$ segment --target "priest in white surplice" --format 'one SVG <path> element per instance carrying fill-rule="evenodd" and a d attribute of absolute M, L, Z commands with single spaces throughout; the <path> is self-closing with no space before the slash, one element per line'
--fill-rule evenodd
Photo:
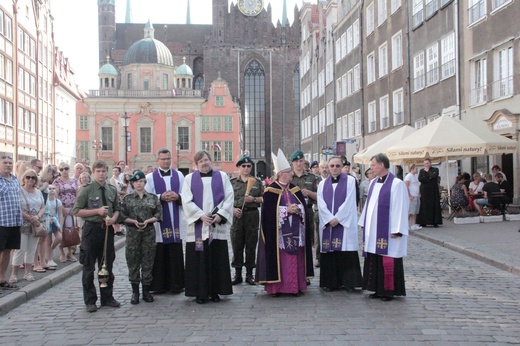
<path fill-rule="evenodd" d="M 185 233 L 186 224 L 182 212 L 182 204 L 181 191 L 184 180 L 184 176 L 181 172 L 174 170 L 171 166 L 172 155 L 169 149 L 165 148 L 160 148 L 157 154 L 158 168 L 145 176 L 147 181 L 145 188 L 147 192 L 156 194 L 162 204 L 163 214 L 162 221 L 155 223 L 156 239 L 156 252 L 152 274 L 153 278 L 151 288 L 151 290 L 157 294 L 166 292 L 179 293 L 184 290 L 184 261 L 182 244 L 182 240 Z"/>
<path fill-rule="evenodd" d="M 212 169 L 212 162 L 208 153 L 204 151 L 198 151 L 193 158 L 198 170 L 186 176 L 182 190 L 183 206 L 184 213 L 188 225 L 186 239 L 186 286 L 185 295 L 189 297 L 196 297 L 195 301 L 199 304 L 204 304 L 210 299 L 214 302 L 220 301 L 220 295 L 228 295 L 232 294 L 231 276 L 227 241 L 233 220 L 234 191 L 226 173 Z"/>
<path fill-rule="evenodd" d="M 323 290 L 328 291 L 344 288 L 348 291 L 353 291 L 354 288 L 363 286 L 358 251 L 358 237 L 356 195 L 356 182 L 354 177 L 341 173 L 342 162 L 340 157 L 335 156 L 328 161 L 330 176 L 319 183 L 317 194 L 319 217 L 319 239 L 321 248 L 320 269 L 320 286 Z"/>
<path fill-rule="evenodd" d="M 364 228 L 364 250 L 365 258 L 363 276 L 363 289 L 376 292 L 368 296 L 371 298 L 380 298 L 384 301 L 390 301 L 395 296 L 406 296 L 403 263 L 403 257 L 407 255 L 408 221 L 409 198 L 404 182 L 395 177 L 389 170 L 389 158 L 384 154 L 377 154 L 371 160 L 370 167 L 376 177 L 370 183 L 367 199 L 362 213 L 359 219 L 359 225 Z"/>

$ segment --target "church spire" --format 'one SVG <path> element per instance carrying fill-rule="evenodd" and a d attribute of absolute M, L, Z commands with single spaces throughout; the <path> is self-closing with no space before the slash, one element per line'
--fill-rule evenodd
<path fill-rule="evenodd" d="M 286 0 L 283 0 L 283 7 L 282 22 L 282 26 L 286 26 L 288 23 L 287 9 L 287 5 Z"/>
<path fill-rule="evenodd" d="M 132 13 L 131 4 L 131 0 L 127 0 L 126 8 L 125 23 L 132 23 Z"/>
<path fill-rule="evenodd" d="M 190 0 L 187 0 L 187 11 L 186 24 L 191 24 L 191 20 L 190 5 Z"/>

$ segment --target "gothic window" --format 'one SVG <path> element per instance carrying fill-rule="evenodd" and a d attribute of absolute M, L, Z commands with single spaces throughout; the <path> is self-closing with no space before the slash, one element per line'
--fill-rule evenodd
<path fill-rule="evenodd" d="M 244 149 L 249 150 L 253 158 L 264 157 L 266 147 L 265 132 L 266 123 L 265 104 L 265 71 L 258 61 L 254 60 L 250 62 L 245 71 L 245 83 L 244 92 L 245 96 L 244 109 L 245 146 Z"/>
<path fill-rule="evenodd" d="M 203 90 L 204 88 L 204 80 L 203 76 L 200 75 L 196 77 L 194 84 L 194 89 L 199 90 Z"/>

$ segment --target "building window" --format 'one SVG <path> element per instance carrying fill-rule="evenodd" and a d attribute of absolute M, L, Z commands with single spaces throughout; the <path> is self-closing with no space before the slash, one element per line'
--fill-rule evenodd
<path fill-rule="evenodd" d="M 418 27 L 423 23 L 424 19 L 423 4 L 423 0 L 413 0 L 413 4 L 412 23 L 412 28 L 414 29 Z"/>
<path fill-rule="evenodd" d="M 214 162 L 221 162 L 222 160 L 222 149 L 221 142 L 219 141 L 213 141 L 213 143 L 211 146 L 211 150 Z"/>
<path fill-rule="evenodd" d="M 455 74 L 455 42 L 454 37 L 455 39 L 454 32 L 448 36 L 442 39 L 441 43 L 442 57 L 442 67 L 441 65 L 442 77 L 443 79 L 451 76 Z"/>
<path fill-rule="evenodd" d="M 361 127 L 362 123 L 361 110 L 360 111 L 359 109 L 354 112 L 355 122 L 355 136 L 361 136 Z"/>
<path fill-rule="evenodd" d="M 427 69 L 426 74 L 427 72 L 427 85 L 431 85 L 437 83 L 439 79 L 438 56 L 438 43 L 435 44 L 427 48 Z"/>
<path fill-rule="evenodd" d="M 80 115 L 79 118 L 79 130 L 88 130 L 88 116 L 86 115 Z"/>
<path fill-rule="evenodd" d="M 385 0 L 378 0 L 378 26 L 382 25 L 386 20 L 387 18 L 387 1 Z"/>
<path fill-rule="evenodd" d="M 6 125 L 13 126 L 14 122 L 13 113 L 13 103 L 9 102 L 10 101 L 5 101 L 5 107 L 6 105 L 5 112 Z"/>
<path fill-rule="evenodd" d="M 367 84 L 373 83 L 375 80 L 375 63 L 374 52 L 371 52 L 371 53 L 367 55 Z"/>
<path fill-rule="evenodd" d="M 402 88 L 393 92 L 393 124 L 394 126 L 405 123 L 404 122 L 404 117 L 403 96 L 403 88 Z"/>
<path fill-rule="evenodd" d="M 512 2 L 512 0 L 492 0 L 492 11 L 496 10 L 506 4 Z"/>
<path fill-rule="evenodd" d="M 385 96 L 380 98 L 380 127 L 381 129 L 385 129 L 389 127 L 390 122 L 389 121 L 389 100 L 388 96 Z"/>
<path fill-rule="evenodd" d="M 5 109 L 5 100 L 1 98 L 0 99 L 0 124 L 6 124 Z"/>
<path fill-rule="evenodd" d="M 472 86 L 470 100 L 470 105 L 475 105 L 487 102 L 487 58 L 483 58 L 477 60 L 472 63 Z"/>
<path fill-rule="evenodd" d="M 79 141 L 78 154 L 79 160 L 83 162 L 88 162 L 90 161 L 89 156 L 89 141 Z"/>
<path fill-rule="evenodd" d="M 352 69 L 347 72 L 347 88 L 346 86 L 347 91 L 346 93 L 348 97 L 350 95 L 353 93 L 354 85 L 353 71 Z"/>
<path fill-rule="evenodd" d="M 231 116 L 225 116 L 223 117 L 224 123 L 224 131 L 227 132 L 232 132 L 233 130 L 233 117 Z"/>
<path fill-rule="evenodd" d="M 144 80 L 143 83 L 143 90 L 150 90 L 150 81 L 148 80 Z"/>
<path fill-rule="evenodd" d="M 353 47 L 353 29 L 351 25 L 347 30 L 347 54 L 348 54 L 352 51 Z"/>
<path fill-rule="evenodd" d="M 368 104 L 368 117 L 369 127 L 368 132 L 370 133 L 376 131 L 376 103 L 377 102 L 373 101 L 369 103 Z"/>
<path fill-rule="evenodd" d="M 343 33 L 341 37 L 341 57 L 342 59 L 346 56 L 347 52 L 347 38 L 346 33 Z"/>
<path fill-rule="evenodd" d="M 348 138 L 353 138 L 355 135 L 355 124 L 354 113 L 352 112 L 353 113 L 349 113 L 347 118 L 348 124 Z"/>
<path fill-rule="evenodd" d="M 499 50 L 495 57 L 495 69 L 494 73 L 493 94 L 493 99 L 495 99 L 508 96 L 513 95 L 513 47 L 507 47 L 507 48 Z"/>
<path fill-rule="evenodd" d="M 202 150 L 203 150 L 209 153 L 210 151 L 210 142 L 208 141 L 201 141 L 201 146 Z"/>
<path fill-rule="evenodd" d="M 177 139 L 180 151 L 181 150 L 190 150 L 190 144 L 189 127 L 178 127 L 178 131 L 177 129 L 178 134 Z"/>
<path fill-rule="evenodd" d="M 204 88 L 204 78 L 201 76 L 197 76 L 194 83 L 194 89 L 199 90 L 203 90 Z"/>
<path fill-rule="evenodd" d="M 10 41 L 12 41 L 12 20 L 10 17 L 6 16 L 5 17 L 5 27 L 4 36 Z"/>
<path fill-rule="evenodd" d="M 245 71 L 245 80 L 244 93 L 245 95 L 244 110 L 245 125 L 244 148 L 250 151 L 252 158 L 257 158 L 265 156 L 266 143 L 265 138 L 266 117 L 265 110 L 265 72 L 261 65 L 254 59 L 247 67 Z"/>
<path fill-rule="evenodd" d="M 152 131 L 151 127 L 141 127 L 139 128 L 140 134 L 139 133 L 140 146 L 140 153 L 152 153 Z"/>
<path fill-rule="evenodd" d="M 112 151 L 113 149 L 113 128 L 111 127 L 101 127 L 101 134 L 102 146 L 101 150 L 104 151 Z"/>
<path fill-rule="evenodd" d="M 476 22 L 482 18 L 486 15 L 486 1 L 484 0 L 469 0 L 469 6 L 468 10 L 469 14 L 468 13 L 469 22 L 468 24 L 470 25 Z"/>
<path fill-rule="evenodd" d="M 224 141 L 224 161 L 227 162 L 232 162 L 233 160 L 233 141 Z"/>
<path fill-rule="evenodd" d="M 386 42 L 380 46 L 379 49 L 379 60 L 378 58 L 379 64 L 379 78 L 380 78 L 388 74 L 388 59 L 387 48 L 387 44 Z"/>
<path fill-rule="evenodd" d="M 398 10 L 401 6 L 401 0 L 391 0 L 391 14 L 392 14 Z"/>
<path fill-rule="evenodd" d="M 221 132 L 222 130 L 222 118 L 219 116 L 216 116 L 212 117 L 212 131 L 215 132 Z"/>
<path fill-rule="evenodd" d="M 353 48 L 357 47 L 359 45 L 360 41 L 360 30 L 359 19 L 353 23 Z"/>
<path fill-rule="evenodd" d="M 400 30 L 399 32 L 395 34 L 392 38 L 392 70 L 394 70 L 402 66 L 403 64 L 403 59 L 402 38 L 402 34 Z"/>
<path fill-rule="evenodd" d="M 202 116 L 201 119 L 201 132 L 209 132 L 210 130 L 210 117 L 208 116 Z"/>
<path fill-rule="evenodd" d="M 224 96 L 216 96 L 215 99 L 215 106 L 221 107 L 225 105 L 224 102 Z"/>
<path fill-rule="evenodd" d="M 372 2 L 367 6 L 366 13 L 366 31 L 367 31 L 366 35 L 369 36 L 374 30 L 374 3 Z"/>
<path fill-rule="evenodd" d="M 361 81 L 360 74 L 360 65 L 358 64 L 354 66 L 354 83 L 353 92 L 360 90 L 360 85 Z"/>
<path fill-rule="evenodd" d="M 439 6 L 438 1 L 440 0 L 426 0 L 425 13 L 426 11 L 426 19 L 428 19 L 434 15 L 437 11 Z"/>
<path fill-rule="evenodd" d="M 424 72 L 424 52 L 420 53 L 414 57 L 414 92 L 421 90 L 425 87 Z"/>

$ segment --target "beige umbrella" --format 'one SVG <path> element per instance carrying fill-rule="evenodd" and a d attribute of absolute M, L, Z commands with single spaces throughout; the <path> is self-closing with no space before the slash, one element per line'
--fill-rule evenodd
<path fill-rule="evenodd" d="M 371 158 L 375 155 L 383 152 L 391 146 L 399 142 L 410 135 L 416 131 L 416 129 L 406 124 L 378 141 L 367 147 L 354 155 L 354 163 L 366 164 L 370 163 Z"/>
<path fill-rule="evenodd" d="M 448 116 L 442 116 L 429 124 L 413 133 L 400 142 L 388 148 L 385 152 L 391 161 L 404 161 L 408 159 L 428 158 L 449 158 L 470 157 L 501 154 L 508 153 L 514 153 L 517 149 L 518 143 L 512 140 L 491 131 L 481 124 L 473 122 L 462 121 Z"/>

